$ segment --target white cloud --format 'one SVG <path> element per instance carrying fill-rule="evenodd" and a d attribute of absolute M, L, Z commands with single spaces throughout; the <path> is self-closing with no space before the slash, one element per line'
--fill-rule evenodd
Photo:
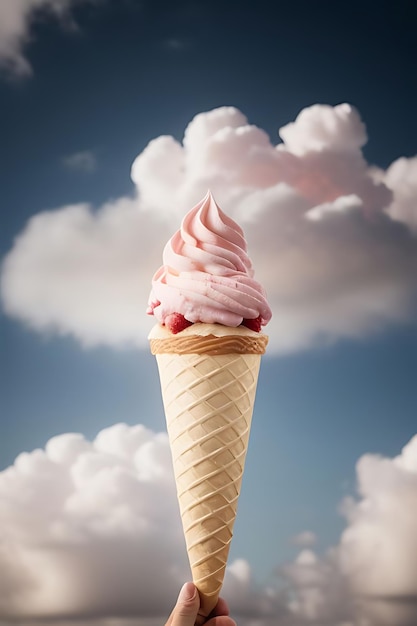
<path fill-rule="evenodd" d="M 51 439 L 45 449 L 19 455 L 14 465 L 0 474 L 0 559 L 2 575 L 0 582 L 0 617 L 5 618 L 56 618 L 66 616 L 123 616 L 152 613 L 159 604 L 162 612 L 168 610 L 170 598 L 177 592 L 179 578 L 187 574 L 182 552 L 180 523 L 175 500 L 170 456 L 166 434 L 156 434 L 140 425 L 133 427 L 119 424 L 100 433 L 93 442 L 86 441 L 81 435 L 67 434 Z"/>
<path fill-rule="evenodd" d="M 278 569 L 278 574 L 282 580 L 286 581 L 291 591 L 289 604 L 295 625 L 313 624 L 323 626 L 341 626 L 352 618 L 352 602 L 346 580 L 340 573 L 336 557 L 337 553 L 333 550 L 323 558 L 319 558 L 311 549 L 303 548 L 294 562 L 283 566 Z M 356 621 L 351 623 L 359 626 Z"/>
<path fill-rule="evenodd" d="M 20 318 L 24 308 L 30 314 L 22 316 L 36 330 L 52 330 L 60 334 L 73 334 L 85 345 L 104 343 L 116 346 L 128 341 L 140 344 L 144 341 L 145 307 L 151 268 L 160 264 L 160 251 L 154 243 L 159 239 L 161 230 L 169 237 L 169 230 L 150 220 L 146 214 L 139 211 L 135 200 L 125 198 L 94 213 L 88 205 L 73 205 L 56 211 L 40 213 L 30 220 L 15 249 L 5 261 L 2 286 L 6 309 Z"/>
<path fill-rule="evenodd" d="M 332 626 L 336 623 L 348 623 L 354 626 L 412 626 L 416 623 L 417 609 L 417 435 L 404 448 L 398 457 L 388 458 L 373 454 L 364 455 L 357 463 L 358 499 L 346 499 L 342 507 L 348 526 L 342 534 L 339 545 L 329 551 L 327 555 L 320 557 L 309 549 L 302 550 L 295 562 L 281 568 L 279 573 L 290 585 L 293 592 L 292 609 L 295 615 L 309 623 Z"/>
<path fill-rule="evenodd" d="M 166 433 L 155 433 L 141 425 L 131 426 L 118 424 L 100 432 L 92 443 L 81 435 L 68 433 L 52 438 L 43 450 L 20 454 L 13 465 L 0 474 L 0 619 L 25 620 L 62 620 L 90 618 L 126 618 L 168 615 L 182 583 L 190 577 L 175 491 L 168 440 Z M 250 589 L 250 567 L 244 560 L 231 563 L 224 587 L 231 605 L 241 613 L 255 612 L 260 616 L 271 615 L 278 601 L 262 592 Z"/>
<path fill-rule="evenodd" d="M 90 173 L 96 170 L 97 166 L 97 161 L 96 157 L 93 152 L 89 150 L 85 150 L 74 153 L 67 156 L 63 158 L 63 164 L 67 169 L 81 172 Z"/>
<path fill-rule="evenodd" d="M 152 275 L 160 264 L 163 245 L 178 226 L 181 216 L 211 188 L 220 206 L 244 227 L 258 280 L 266 287 L 274 317 L 268 328 L 271 352 L 285 352 L 344 337 L 360 337 L 390 325 L 415 321 L 415 301 L 417 290 L 417 239 L 414 235 L 416 190 L 413 174 L 416 160 L 406 158 L 393 164 L 386 173 L 367 164 L 360 149 L 366 140 L 365 128 L 356 110 L 346 104 L 335 107 L 317 105 L 302 111 L 295 121 L 280 130 L 284 143 L 273 146 L 264 130 L 248 124 L 244 114 L 230 106 L 197 115 L 186 129 L 183 144 L 166 135 L 153 140 L 132 164 L 132 177 L 137 189 L 132 198 L 120 198 L 94 210 L 87 205 L 68 206 L 32 217 L 3 263 L 2 293 L 5 310 L 37 330 L 72 335 L 86 345 L 131 343 L 144 346 L 151 321 L 144 315 Z"/>
<path fill-rule="evenodd" d="M 305 213 L 306 220 L 314 221 L 320 221 L 332 216 L 332 214 L 345 214 L 351 211 L 357 210 L 362 208 L 362 201 L 357 195 L 353 194 L 348 196 L 340 196 L 333 202 L 329 202 L 317 205 Z"/>
<path fill-rule="evenodd" d="M 343 572 L 349 577 L 354 592 L 365 598 L 367 611 L 372 616 L 378 616 L 382 624 L 388 623 L 378 614 L 398 615 L 395 622 L 397 625 L 414 623 L 417 615 L 417 435 L 403 449 L 400 455 L 392 459 L 369 454 L 362 457 L 357 464 L 358 490 L 361 500 L 345 502 L 344 509 L 348 522 L 348 527 L 342 535 L 340 547 L 340 555 Z"/>
<path fill-rule="evenodd" d="M 63 19 L 68 23 L 73 25 L 70 15 L 71 6 L 84 2 L 96 2 L 100 0 L 1 0 L 0 5 L 0 68 L 4 69 L 15 75 L 26 76 L 32 74 L 32 68 L 24 53 L 24 48 L 30 39 L 30 32 L 33 21 L 41 12 Z"/>
<path fill-rule="evenodd" d="M 407 159 L 403 157 L 395 161 L 388 169 L 383 179 L 388 186 L 393 190 L 394 199 L 392 205 L 388 206 L 387 212 L 392 218 L 409 226 L 416 235 L 417 231 L 417 157 Z"/>

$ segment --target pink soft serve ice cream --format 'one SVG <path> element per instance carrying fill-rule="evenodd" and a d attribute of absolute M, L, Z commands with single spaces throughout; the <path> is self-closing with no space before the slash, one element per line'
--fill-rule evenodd
<path fill-rule="evenodd" d="M 212 195 L 209 191 L 206 196 L 184 217 L 180 228 L 167 243 L 163 252 L 163 264 L 154 275 L 147 313 L 155 316 L 158 321 L 176 334 L 193 323 L 218 324 L 230 327 L 237 327 L 242 324 L 257 332 L 271 319 L 271 311 L 263 288 L 255 279 L 251 261 L 248 255 L 246 242 L 242 229 L 218 207 Z"/>

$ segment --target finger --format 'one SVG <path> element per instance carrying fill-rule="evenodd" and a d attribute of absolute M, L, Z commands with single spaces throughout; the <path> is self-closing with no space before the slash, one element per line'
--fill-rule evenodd
<path fill-rule="evenodd" d="M 217 616 L 208 620 L 205 624 L 205 626 L 237 626 L 235 621 L 230 617 L 228 616 Z"/>
<path fill-rule="evenodd" d="M 197 616 L 196 626 L 203 626 L 203 624 L 206 626 L 237 626 L 233 619 L 229 618 L 229 608 L 225 600 L 221 598 L 219 598 L 217 605 L 209 615 L 208 617 Z"/>
<path fill-rule="evenodd" d="M 165 626 L 194 626 L 200 604 L 199 595 L 195 586 L 193 583 L 185 583 L 179 594 L 177 602 Z"/>
<path fill-rule="evenodd" d="M 210 617 L 223 616 L 228 616 L 229 614 L 229 608 L 226 602 L 223 598 L 219 598 L 218 602 L 216 606 L 210 615 Z"/>

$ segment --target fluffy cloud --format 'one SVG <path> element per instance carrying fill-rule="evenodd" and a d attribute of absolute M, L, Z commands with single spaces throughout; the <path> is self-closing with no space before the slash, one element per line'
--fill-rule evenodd
<path fill-rule="evenodd" d="M 394 200 L 392 204 L 388 209 L 388 213 L 392 218 L 409 226 L 414 233 L 417 233 L 417 207 L 416 203 L 417 193 L 417 157 L 411 159 L 401 158 L 395 161 L 388 169 L 383 179 L 388 186 L 393 190 Z"/>
<path fill-rule="evenodd" d="M 101 432 L 93 442 L 87 442 L 81 435 L 68 434 L 50 439 L 45 449 L 19 455 L 14 465 L 0 474 L 0 559 L 2 575 L 0 582 L 0 614 L 2 618 L 54 618 L 66 616 L 134 615 L 138 612 L 145 616 L 159 605 L 162 613 L 169 608 L 170 596 L 174 596 L 178 586 L 178 578 L 187 572 L 181 549 L 181 531 L 176 507 L 167 438 L 165 434 L 156 434 L 139 425 L 133 428 L 120 424 Z"/>
<path fill-rule="evenodd" d="M 155 433 L 140 425 L 130 427 L 124 424 L 118 424 L 100 432 L 92 443 L 79 434 L 66 434 L 52 438 L 43 449 L 19 455 L 14 464 L 0 474 L 0 619 L 27 620 L 56 620 L 107 617 L 127 618 L 168 615 L 181 584 L 190 577 L 175 491 L 168 440 L 166 433 Z M 246 597 L 249 586 L 250 569 L 246 561 L 236 561 L 230 568 L 225 585 L 232 606 L 240 612 L 255 611 L 261 616 L 270 612 L 277 603 L 263 593 L 251 591 L 250 600 Z"/>
<path fill-rule="evenodd" d="M 291 585 L 294 594 L 291 606 L 294 613 L 302 620 L 323 626 L 338 624 L 350 624 L 354 626 L 414 626 L 417 616 L 417 435 L 403 449 L 399 456 L 391 458 L 368 454 L 363 456 L 357 463 L 358 499 L 349 498 L 344 501 L 341 508 L 347 520 L 347 526 L 341 537 L 339 545 L 320 558 L 310 549 L 302 550 L 295 562 L 280 568 L 279 575 Z"/>
<path fill-rule="evenodd" d="M 24 47 L 29 39 L 31 24 L 36 16 L 42 12 L 65 20 L 72 24 L 69 11 L 73 5 L 98 0 L 3 0 L 0 4 L 0 67 L 16 75 L 24 76 L 32 74 L 32 69 L 23 52 Z"/>
<path fill-rule="evenodd" d="M 151 626 L 168 614 L 181 584 L 189 575 L 175 494 L 167 435 L 153 432 L 141 425 L 118 424 L 100 432 L 92 443 L 79 434 L 64 434 L 50 440 L 44 449 L 19 455 L 12 466 L 0 473 L 0 619 L 26 624 L 35 619 L 40 623 L 84 626 L 130 626 L 134 623 Z M 342 503 L 347 525 L 339 544 L 321 557 L 309 547 L 303 547 L 294 562 L 279 566 L 267 585 L 256 586 L 248 561 L 237 559 L 228 566 L 223 593 L 242 626 L 362 626 L 414 626 L 417 613 L 417 435 L 395 459 L 366 454 L 357 464 L 358 497 Z M 297 537 L 297 543 L 311 543 L 314 538 L 310 532 Z"/>
<path fill-rule="evenodd" d="M 168 238 L 170 232 L 154 222 L 143 212 L 139 211 L 134 200 L 126 198 L 104 207 L 95 215 L 87 205 L 68 206 L 56 211 L 42 213 L 34 216 L 18 239 L 15 248 L 5 261 L 2 284 L 5 307 L 11 314 L 24 319 L 31 327 L 41 331 L 51 329 L 60 334 L 72 334 L 85 345 L 104 343 L 116 346 L 128 341 L 144 343 L 143 323 L 149 278 L 152 274 L 151 266 L 156 268 L 160 263 L 160 250 L 153 242 L 158 241 L 162 229 Z"/>
<path fill-rule="evenodd" d="M 5 310 L 36 330 L 72 335 L 86 345 L 132 343 L 144 346 L 148 328 L 144 314 L 152 274 L 160 264 L 163 245 L 179 223 L 181 216 L 211 188 L 220 206 L 244 227 L 258 280 L 266 287 L 275 318 L 268 327 L 271 351 L 285 352 L 344 337 L 358 337 L 393 324 L 414 321 L 417 288 L 416 189 L 415 178 L 416 159 L 400 159 L 385 172 L 367 164 L 360 149 L 366 141 L 366 131 L 357 111 L 345 103 L 336 107 L 317 105 L 302 111 L 295 121 L 280 129 L 283 142 L 274 147 L 264 130 L 249 124 L 243 113 L 230 106 L 197 115 L 186 128 L 182 144 L 168 135 L 153 140 L 132 164 L 132 178 L 136 186 L 135 194 L 94 209 L 84 203 L 34 215 L 3 262 L 2 293 Z"/>
<path fill-rule="evenodd" d="M 331 550 L 325 557 L 320 558 L 310 549 L 304 548 L 294 562 L 283 566 L 278 569 L 278 574 L 291 590 L 289 606 L 292 612 L 295 625 L 313 624 L 323 626 L 363 626 L 354 618 L 353 601 L 346 578 L 341 574 L 337 557 L 337 550 Z"/>
<path fill-rule="evenodd" d="M 365 612 L 379 624 L 415 625 L 417 613 L 417 435 L 403 449 L 400 455 L 392 459 L 376 455 L 365 455 L 357 463 L 359 501 L 347 500 L 343 507 L 349 526 L 342 535 L 340 547 L 341 569 L 349 578 L 352 589 L 362 600 Z"/>

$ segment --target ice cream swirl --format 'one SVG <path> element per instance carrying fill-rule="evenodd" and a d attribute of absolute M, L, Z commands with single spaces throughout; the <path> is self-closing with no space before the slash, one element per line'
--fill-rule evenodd
<path fill-rule="evenodd" d="M 204 199 L 197 204 L 184 218 L 180 228 L 167 243 L 163 252 L 163 264 L 154 275 L 147 313 L 155 315 L 160 323 L 164 324 L 167 317 L 175 313 L 183 315 L 188 322 L 217 323 L 232 327 L 238 327 L 243 320 L 259 318 L 261 325 L 265 325 L 271 318 L 271 312 L 263 288 L 253 277 L 252 263 L 247 253 L 246 241 L 242 230 L 232 219 L 225 215 L 217 205 L 209 191 Z"/>

